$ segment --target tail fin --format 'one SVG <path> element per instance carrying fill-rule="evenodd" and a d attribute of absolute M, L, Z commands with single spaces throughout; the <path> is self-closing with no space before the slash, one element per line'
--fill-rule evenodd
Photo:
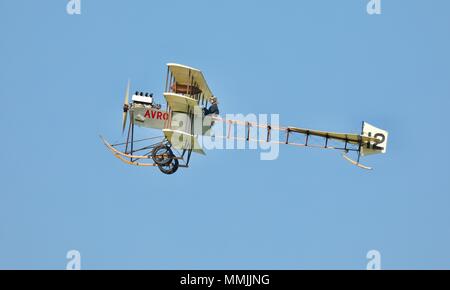
<path fill-rule="evenodd" d="M 379 140 L 375 142 L 370 142 L 361 148 L 361 155 L 364 156 L 375 154 L 386 153 L 387 144 L 388 138 L 388 132 L 384 130 L 378 128 L 366 122 L 363 122 L 362 136 L 365 136 L 375 138 Z"/>

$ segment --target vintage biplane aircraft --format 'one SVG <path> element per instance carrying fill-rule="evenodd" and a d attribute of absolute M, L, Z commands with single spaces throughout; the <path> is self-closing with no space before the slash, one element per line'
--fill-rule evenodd
<path fill-rule="evenodd" d="M 166 103 L 165 108 L 155 102 L 152 94 L 136 92 L 129 103 L 130 89 L 130 81 L 127 87 L 123 106 L 122 127 L 122 135 L 127 127 L 127 120 L 129 115 L 128 129 L 125 141 L 117 144 L 110 144 L 102 137 L 103 142 L 113 155 L 125 163 L 137 166 L 158 167 L 164 174 L 173 174 L 181 167 L 189 167 L 191 153 L 206 154 L 198 141 L 199 137 L 210 134 L 213 123 L 222 122 L 226 123 L 228 134 L 222 138 L 240 138 L 229 134 L 231 127 L 241 126 L 245 127 L 246 135 L 243 139 L 247 142 L 270 142 L 301 147 L 311 147 L 343 151 L 343 157 L 354 165 L 364 169 L 372 169 L 360 163 L 361 156 L 382 153 L 386 152 L 388 133 L 363 121 L 362 134 L 328 132 L 309 129 L 292 127 L 278 127 L 267 124 L 260 124 L 238 120 L 224 120 L 219 115 L 204 116 L 202 108 L 207 106 L 209 101 L 213 95 L 205 80 L 203 73 L 197 69 L 179 64 L 169 63 L 167 67 L 167 72 L 164 96 Z M 163 131 L 161 136 L 135 139 L 135 126 Z M 264 138 L 253 138 L 250 131 L 257 129 L 265 129 Z M 282 140 L 272 140 L 271 135 L 274 130 L 278 130 L 283 136 Z M 200 131 L 194 128 L 196 121 L 200 118 L 202 124 Z M 355 161 L 347 155 L 353 151 L 357 156 Z M 319 142 L 312 142 L 312 139 L 319 139 Z M 295 140 L 301 137 L 301 143 Z"/>

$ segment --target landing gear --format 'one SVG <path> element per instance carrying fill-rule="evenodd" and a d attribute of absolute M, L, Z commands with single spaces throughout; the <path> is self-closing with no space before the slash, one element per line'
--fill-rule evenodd
<path fill-rule="evenodd" d="M 153 160 L 158 166 L 161 165 L 165 165 L 171 163 L 171 162 L 174 157 L 174 155 L 172 151 L 168 145 L 164 144 L 160 144 L 154 148 L 151 154 Z"/>
<path fill-rule="evenodd" d="M 179 166 L 179 164 L 178 159 L 174 158 L 171 162 L 165 165 L 158 165 L 159 170 L 165 174 L 169 175 L 173 174 L 178 170 Z"/>
<path fill-rule="evenodd" d="M 152 157 L 153 161 L 157 164 L 160 171 L 166 174 L 170 175 L 174 173 L 178 170 L 179 166 L 179 164 L 178 160 L 173 153 L 171 149 L 168 145 L 164 144 L 160 144 L 153 149 L 152 153 Z"/>

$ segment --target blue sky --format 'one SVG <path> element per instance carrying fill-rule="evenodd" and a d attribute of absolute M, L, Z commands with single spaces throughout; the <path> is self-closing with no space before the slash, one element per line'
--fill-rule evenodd
<path fill-rule="evenodd" d="M 446 147 L 450 140 L 447 130 L 450 87 L 450 2 L 445 0 L 426 1 L 412 0 L 382 1 L 382 15 L 367 15 L 365 0 L 241 1 L 82 1 L 82 15 L 66 14 L 66 1 L 46 1 L 0 0 L 0 96 L 3 107 L 0 116 L 0 173 L 2 187 L 0 193 L 0 269 L 65 269 L 67 251 L 74 249 L 80 251 L 83 269 L 365 269 L 367 251 L 374 249 L 381 253 L 383 269 L 448 269 L 450 265 L 450 186 L 448 166 L 450 154 Z M 368 172 L 349 165 L 337 152 L 283 147 L 276 161 L 260 161 L 258 151 L 210 151 L 207 157 L 195 156 L 191 168 L 166 177 L 156 169 L 135 168 L 124 165 L 108 153 L 98 138 L 100 133 L 115 141 L 120 139 L 121 107 L 127 79 L 132 79 L 132 88 L 154 92 L 161 101 L 167 61 L 181 63 L 203 69 L 212 91 L 220 97 L 222 113 L 278 113 L 282 124 L 334 131 L 359 132 L 363 119 L 390 132 L 388 153 L 364 159 L 376 170 Z"/>

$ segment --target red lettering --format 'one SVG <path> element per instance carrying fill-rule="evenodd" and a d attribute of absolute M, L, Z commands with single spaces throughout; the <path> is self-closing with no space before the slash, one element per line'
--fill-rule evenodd
<path fill-rule="evenodd" d="M 169 116 L 169 114 L 167 112 L 165 113 L 159 111 L 147 110 L 144 116 L 146 118 L 151 119 L 168 120 Z"/>

